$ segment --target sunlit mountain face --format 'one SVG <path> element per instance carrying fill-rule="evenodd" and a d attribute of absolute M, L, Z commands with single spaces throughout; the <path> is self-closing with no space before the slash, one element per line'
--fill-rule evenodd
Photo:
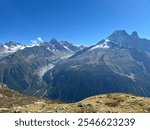
<path fill-rule="evenodd" d="M 88 47 L 84 46 L 76 46 L 66 41 L 59 42 L 54 38 L 49 42 L 44 42 L 37 44 L 27 45 L 23 45 L 20 43 L 11 42 L 0 45 L 0 82 L 7 84 L 10 88 L 18 91 L 24 94 L 42 97 L 52 99 L 57 99 L 62 100 L 68 102 L 72 102 L 81 100 L 85 98 L 99 94 L 114 93 L 128 93 L 148 97 L 150 97 L 150 53 L 150 40 L 144 39 L 139 37 L 137 32 L 133 32 L 130 36 L 125 30 L 116 30 L 109 36 L 103 39 L 99 42 L 94 45 Z"/>

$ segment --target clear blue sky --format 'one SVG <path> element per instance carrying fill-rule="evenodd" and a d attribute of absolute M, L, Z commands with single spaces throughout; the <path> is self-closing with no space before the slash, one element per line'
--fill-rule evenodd
<path fill-rule="evenodd" d="M 30 42 L 38 37 L 42 37 L 45 41 L 49 41 L 53 37 L 59 40 L 67 40 L 73 43 L 93 44 L 97 42 L 111 34 L 114 30 L 119 29 L 125 29 L 130 34 L 133 30 L 137 31 L 141 37 L 145 37 L 150 39 L 150 0 L 0 0 L 0 43 L 11 40 L 26 43 Z"/>

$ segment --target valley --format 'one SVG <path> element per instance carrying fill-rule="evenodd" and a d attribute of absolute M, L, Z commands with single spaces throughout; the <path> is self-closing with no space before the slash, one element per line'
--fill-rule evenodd
<path fill-rule="evenodd" d="M 88 97 L 104 94 L 115 93 L 126 93 L 140 96 L 145 97 L 150 97 L 150 58 L 149 54 L 150 48 L 150 40 L 144 38 L 140 38 L 136 32 L 129 34 L 124 30 L 116 30 L 109 36 L 90 46 L 76 45 L 66 41 L 57 41 L 54 37 L 48 42 L 42 41 L 37 44 L 31 44 L 25 45 L 11 41 L 0 45 L 0 82 L 5 84 L 11 89 L 17 91 L 22 94 L 29 96 L 35 96 L 41 98 L 45 98 L 51 100 L 58 100 L 70 103 L 74 102 L 78 102 Z"/>

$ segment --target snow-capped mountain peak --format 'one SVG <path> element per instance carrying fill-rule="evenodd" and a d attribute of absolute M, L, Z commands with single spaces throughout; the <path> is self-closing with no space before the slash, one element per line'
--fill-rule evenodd
<path fill-rule="evenodd" d="M 16 52 L 16 51 L 23 50 L 25 47 L 25 45 L 21 45 L 20 43 L 13 42 L 11 41 L 9 42 L 4 43 L 6 44 L 1 44 L 0 47 L 0 57 L 3 57 Z"/>
<path fill-rule="evenodd" d="M 31 44 L 22 45 L 22 44 L 11 41 L 0 45 L 0 58 L 7 56 L 21 50 L 29 48 L 34 49 L 35 47 L 39 47 L 39 48 L 43 49 L 43 48 L 49 51 L 54 54 L 59 55 L 63 55 L 61 56 L 67 55 L 71 55 L 85 48 L 85 46 L 79 46 L 73 45 L 73 44 L 66 41 L 63 41 L 59 42 L 54 38 L 52 38 L 50 42 L 43 42 L 41 38 L 38 38 L 34 43 L 33 40 Z"/>
<path fill-rule="evenodd" d="M 100 49 L 108 49 L 116 47 L 120 47 L 121 46 L 117 43 L 113 41 L 108 38 L 107 38 L 103 40 L 98 43 L 89 50 Z"/>
<path fill-rule="evenodd" d="M 50 42 L 52 44 L 58 44 L 59 42 L 54 38 L 52 38 Z"/>
<path fill-rule="evenodd" d="M 10 42 L 6 42 L 4 45 L 11 47 L 9 46 L 16 46 L 21 44 L 19 43 L 17 43 L 13 41 L 8 41 Z"/>
<path fill-rule="evenodd" d="M 21 50 L 25 48 L 25 46 L 20 44 L 21 43 L 17 43 L 10 41 L 12 42 L 7 42 L 3 45 L 2 45 L 5 51 L 8 52 L 15 52 L 19 50 Z"/>

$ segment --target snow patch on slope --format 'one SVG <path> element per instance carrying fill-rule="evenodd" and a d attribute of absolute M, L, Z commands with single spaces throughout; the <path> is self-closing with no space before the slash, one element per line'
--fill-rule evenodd
<path fill-rule="evenodd" d="M 48 90 L 47 88 L 41 97 L 42 98 L 47 94 Z"/>
<path fill-rule="evenodd" d="M 40 44 L 33 44 L 25 46 L 29 48 L 30 47 L 40 46 Z"/>
<path fill-rule="evenodd" d="M 108 41 L 109 42 L 111 41 L 109 39 L 105 39 L 105 42 L 101 43 L 103 44 L 97 45 L 95 46 L 90 49 L 90 50 L 99 49 L 97 48 L 102 48 L 109 49 L 111 47 L 108 45 Z"/>
<path fill-rule="evenodd" d="M 42 77 L 46 72 L 54 67 L 54 64 L 51 64 L 51 63 L 43 67 L 38 69 L 38 71 L 37 69 L 35 73 L 39 76 L 39 78 L 43 79 L 42 78 Z"/>
<path fill-rule="evenodd" d="M 66 50 L 71 51 L 68 47 L 64 45 L 65 46 L 63 46 Z"/>
<path fill-rule="evenodd" d="M 132 73 L 128 74 L 130 75 L 126 75 L 126 76 L 134 81 L 135 81 L 135 75 Z"/>

